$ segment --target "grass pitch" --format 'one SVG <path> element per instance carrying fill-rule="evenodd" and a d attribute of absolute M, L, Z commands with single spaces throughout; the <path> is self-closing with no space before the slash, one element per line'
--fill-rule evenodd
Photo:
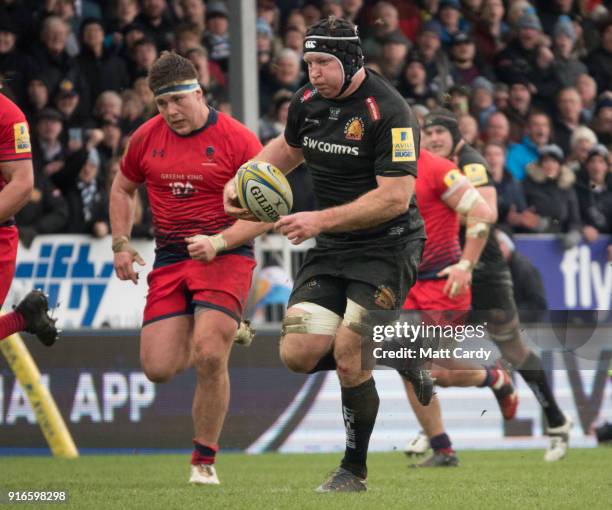
<path fill-rule="evenodd" d="M 495 508 L 532 509 L 564 508 L 596 510 L 612 508 L 612 448 L 570 450 L 567 459 L 550 465 L 542 460 L 543 452 L 534 450 L 514 451 L 460 452 L 460 468 L 426 469 L 409 469 L 404 455 L 398 452 L 371 454 L 369 462 L 369 489 L 367 493 L 351 494 L 317 494 L 312 491 L 339 462 L 339 454 L 287 455 L 271 454 L 252 456 L 237 454 L 220 455 L 217 466 L 222 485 L 217 487 L 194 487 L 187 484 L 189 456 L 185 455 L 152 455 L 86 456 L 74 461 L 59 460 L 43 457 L 11 457 L 0 459 L 0 486 L 1 490 L 69 490 L 69 502 L 58 506 L 88 509 L 247 509 L 315 509 L 320 510 L 349 509 L 468 509 Z M 41 505 L 18 504 L 18 508 Z"/>

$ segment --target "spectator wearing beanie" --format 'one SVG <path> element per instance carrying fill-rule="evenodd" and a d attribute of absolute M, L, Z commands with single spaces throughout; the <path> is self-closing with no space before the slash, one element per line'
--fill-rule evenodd
<path fill-rule="evenodd" d="M 553 36 L 555 59 L 553 65 L 556 74 L 561 85 L 565 87 L 575 85 L 579 75 L 587 72 L 587 67 L 575 55 L 575 47 L 577 35 L 572 21 L 567 15 L 561 15 L 554 27 Z"/>
<path fill-rule="evenodd" d="M 471 101 L 473 114 L 476 116 L 480 127 L 486 126 L 490 117 L 497 109 L 494 103 L 494 85 L 489 80 L 482 76 L 480 76 L 471 83 L 472 94 Z"/>
<path fill-rule="evenodd" d="M 523 135 L 528 118 L 532 109 L 532 85 L 525 76 L 517 73 L 511 80 L 508 98 L 508 107 L 504 112 L 509 120 L 510 126 L 510 139 L 515 142 L 519 141 Z"/>
<path fill-rule="evenodd" d="M 423 62 L 416 53 L 412 52 L 408 57 L 404 68 L 400 75 L 398 87 L 399 92 L 411 106 L 416 104 L 420 104 L 432 107 L 436 101 L 437 92 L 434 87 L 435 83 L 427 80 L 426 70 Z"/>
<path fill-rule="evenodd" d="M 460 0 L 440 0 L 438 10 L 433 22 L 437 23 L 440 28 L 441 40 L 444 45 L 450 45 L 455 35 L 460 32 L 467 32 L 470 28 L 468 21 L 462 17 Z"/>
<path fill-rule="evenodd" d="M 381 56 L 378 61 L 381 69 L 381 73 L 395 88 L 398 85 L 402 71 L 404 67 L 409 48 L 406 42 L 406 38 L 393 33 L 387 37 L 383 43 L 382 47 Z"/>
<path fill-rule="evenodd" d="M 229 12 L 224 2 L 212 2 L 208 4 L 206 15 L 206 29 L 203 40 L 210 59 L 218 64 L 225 74 L 229 71 L 230 44 L 229 39 Z"/>
<path fill-rule="evenodd" d="M 104 237 L 109 233 L 108 216 L 108 198 L 104 188 L 98 179 L 100 160 L 96 149 L 88 143 L 82 149 L 72 154 L 68 157 L 62 170 L 54 174 L 51 178 L 52 182 L 61 190 L 68 203 L 70 221 L 67 226 L 67 232 L 77 234 L 88 234 L 98 237 Z"/>
<path fill-rule="evenodd" d="M 583 234 L 588 243 L 598 240 L 599 234 L 612 234 L 612 174 L 610 170 L 610 155 L 605 146 L 597 144 L 588 153 L 584 167 L 578 174 L 575 188 L 578 199 L 583 226 Z"/>
<path fill-rule="evenodd" d="M 541 44 L 543 37 L 541 24 L 535 10 L 528 10 L 521 14 L 516 23 L 516 36 L 508 43 L 507 47 L 498 54 L 495 60 L 495 69 L 499 78 L 506 83 L 510 83 L 511 77 L 520 74 L 527 76 L 532 75 L 534 68 L 538 46 Z"/>
<path fill-rule="evenodd" d="M 575 179 L 575 175 L 567 166 L 563 165 L 564 155 L 560 147 L 552 144 L 540 148 L 538 161 L 527 165 L 527 176 L 523 183 L 523 187 L 527 203 L 542 220 L 536 229 L 531 231 L 560 234 L 564 247 L 569 248 L 577 245 L 581 239 L 581 222 L 577 196 L 573 186 Z"/>
<path fill-rule="evenodd" d="M 472 38 L 467 33 L 461 32 L 454 35 L 452 41 L 450 49 L 451 63 L 451 76 L 455 84 L 470 86 L 475 79 L 481 75 L 490 76 L 490 72 L 486 68 L 486 66 L 476 63 L 476 47 Z"/>
<path fill-rule="evenodd" d="M 428 82 L 436 82 L 438 89 L 443 93 L 452 83 L 450 76 L 450 62 L 448 56 L 441 46 L 441 30 L 438 24 L 433 21 L 429 21 L 423 25 L 417 38 L 415 50 L 417 55 L 422 61 L 425 67 Z"/>

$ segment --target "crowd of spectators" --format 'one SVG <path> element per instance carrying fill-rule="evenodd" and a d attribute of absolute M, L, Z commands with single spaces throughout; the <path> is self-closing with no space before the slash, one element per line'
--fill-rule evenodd
<path fill-rule="evenodd" d="M 464 138 L 483 152 L 490 164 L 499 200 L 499 227 L 508 233 L 558 233 L 567 248 L 612 232 L 612 8 L 610 0 L 392 0 L 257 0 L 256 39 L 259 71 L 260 138 L 264 143 L 283 131 L 291 95 L 308 80 L 301 53 L 306 26 L 329 14 L 348 18 L 358 24 L 368 67 L 384 75 L 413 107 L 419 120 L 436 105 L 446 104 L 457 114 Z M 132 131 L 157 112 L 145 76 L 160 52 L 172 49 L 194 62 L 209 105 L 231 115 L 228 91 L 230 49 L 228 6 L 222 1 L 184 0 L 0 0 L 0 77 L 4 85 L 2 92 L 15 100 L 26 113 L 31 127 L 36 186 L 29 203 L 17 217 L 23 243 L 29 244 L 38 233 L 87 233 L 100 237 L 108 234 L 108 189 L 118 169 L 119 159 Z M 151 237 L 152 229 L 146 193 L 138 196 L 135 236 Z M 302 167 L 290 177 L 300 189 L 309 189 L 308 174 Z M 301 192 L 297 209 L 313 207 L 312 197 Z"/>

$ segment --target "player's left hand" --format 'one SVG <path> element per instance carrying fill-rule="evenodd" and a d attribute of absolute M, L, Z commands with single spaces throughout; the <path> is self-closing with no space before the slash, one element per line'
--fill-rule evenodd
<path fill-rule="evenodd" d="M 217 253 L 209 237 L 205 235 L 196 235 L 191 237 L 185 238 L 189 254 L 192 259 L 204 262 L 210 262 L 216 257 Z"/>
<path fill-rule="evenodd" d="M 274 225 L 274 230 L 279 233 L 286 236 L 292 244 L 297 245 L 310 238 L 314 237 L 320 233 L 322 229 L 319 220 L 318 212 L 314 211 L 301 212 L 281 217 Z"/>
<path fill-rule="evenodd" d="M 451 298 L 454 298 L 464 293 L 471 284 L 472 277 L 472 273 L 471 269 L 467 269 L 459 263 L 458 264 L 454 264 L 445 268 L 437 274 L 439 277 L 447 276 L 447 280 L 443 290 L 444 293 Z"/>

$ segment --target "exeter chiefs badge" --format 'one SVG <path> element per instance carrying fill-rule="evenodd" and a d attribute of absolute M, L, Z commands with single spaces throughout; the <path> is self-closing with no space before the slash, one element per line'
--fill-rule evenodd
<path fill-rule="evenodd" d="M 363 120 L 359 117 L 354 117 L 349 120 L 345 126 L 344 130 L 345 138 L 349 140 L 360 141 L 363 136 L 365 127 Z"/>
<path fill-rule="evenodd" d="M 394 292 L 388 287 L 383 285 L 377 287 L 375 294 L 375 304 L 381 308 L 389 310 L 395 308 L 396 304 L 396 296 Z"/>

